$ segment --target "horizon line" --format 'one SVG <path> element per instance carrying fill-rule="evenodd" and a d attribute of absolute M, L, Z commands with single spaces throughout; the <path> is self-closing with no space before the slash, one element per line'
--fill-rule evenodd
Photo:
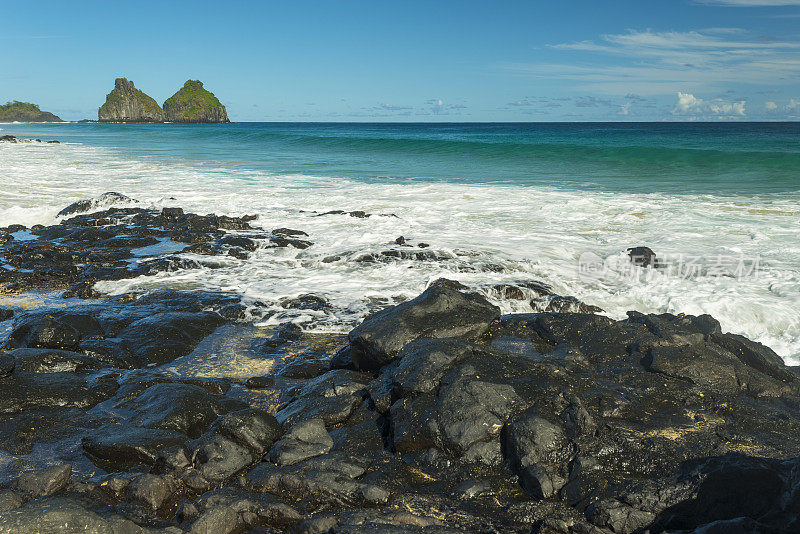
<path fill-rule="evenodd" d="M 157 122 L 121 122 L 78 119 L 76 120 L 65 120 L 58 122 L 33 121 L 27 122 L 0 122 L 5 125 L 70 124 L 114 124 L 137 125 L 160 124 L 189 125 L 259 124 L 388 124 L 393 125 L 402 124 L 497 124 L 745 124 L 800 123 L 800 119 L 748 120 L 631 120 L 620 121 L 600 120 L 582 120 L 520 121 L 385 121 L 341 121 L 319 120 L 246 120 L 230 121 L 226 123 L 209 123 Z"/>

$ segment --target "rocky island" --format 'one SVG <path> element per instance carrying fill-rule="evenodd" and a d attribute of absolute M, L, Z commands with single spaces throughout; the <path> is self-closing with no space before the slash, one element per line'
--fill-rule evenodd
<path fill-rule="evenodd" d="M 135 87 L 133 82 L 123 78 L 116 78 L 114 89 L 107 95 L 106 102 L 98 109 L 98 118 L 100 122 L 129 122 L 133 123 L 148 122 L 164 122 L 165 118 L 164 112 L 154 99 Z"/>
<path fill-rule="evenodd" d="M 197 80 L 188 80 L 181 89 L 164 102 L 163 108 L 167 121 L 187 123 L 225 123 L 229 122 L 225 108 L 214 94 L 205 89 L 202 82 Z"/>
<path fill-rule="evenodd" d="M 768 347 L 722 330 L 713 316 L 629 313 L 625 320 L 612 320 L 534 280 L 470 287 L 445 278 L 432 282 L 417 298 L 376 309 L 346 335 L 309 333 L 292 323 L 258 329 L 252 323 L 266 312 L 235 293 L 170 289 L 110 296 L 97 292 L 95 282 L 220 266 L 218 257 L 246 262 L 253 252 L 280 254 L 281 249 L 313 247 L 316 237 L 298 229 L 259 227 L 258 218 L 192 214 L 175 207 L 155 210 L 114 192 L 65 207 L 56 225 L 0 228 L 0 290 L 4 295 L 42 289 L 72 297 L 48 309 L 0 308 L 0 325 L 5 325 L 0 356 L 0 473 L 0 533 L 44 532 L 59 524 L 62 532 L 188 532 L 401 533 L 506 532 L 560 534 L 601 534 L 677 532 L 800 532 L 800 376 Z M 252 351 L 264 360 L 236 378 L 177 372 L 187 365 L 217 360 L 216 348 L 228 345 Z M 487 287 L 519 300 L 533 293 L 543 305 L 539 313 L 503 315 L 487 298 Z M 385 263 L 437 261 L 436 251 L 418 250 L 399 239 L 370 260 Z M 330 307 L 320 296 L 306 295 L 282 303 L 283 307 Z M 339 210 L 318 216 L 350 216 Z M 178 252 L 159 252 L 167 244 Z"/>
<path fill-rule="evenodd" d="M 0 105 L 0 122 L 64 122 L 59 117 L 49 112 L 41 111 L 38 105 L 30 103 L 18 101 L 11 101 L 4 105 Z"/>
<path fill-rule="evenodd" d="M 214 94 L 204 89 L 202 82 L 197 80 L 187 80 L 182 88 L 164 102 L 163 108 L 151 97 L 135 87 L 133 82 L 123 78 L 116 78 L 114 89 L 107 95 L 106 102 L 98 110 L 99 122 L 157 123 L 164 122 L 193 123 L 229 123 L 225 107 Z"/>

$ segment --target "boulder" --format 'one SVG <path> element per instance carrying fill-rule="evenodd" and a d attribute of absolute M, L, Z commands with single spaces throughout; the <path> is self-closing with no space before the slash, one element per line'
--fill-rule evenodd
<path fill-rule="evenodd" d="M 330 451 L 333 445 L 333 441 L 321 419 L 312 419 L 305 422 L 300 423 L 291 428 L 271 449 L 269 453 L 269 460 L 281 467 L 295 464 L 306 459 L 325 454 Z"/>
<path fill-rule="evenodd" d="M 149 428 L 167 430 L 181 433 L 194 438 L 198 437 L 208 429 L 224 409 L 217 399 L 203 388 L 195 385 L 178 383 L 159 383 L 149 387 L 129 403 L 125 403 L 126 407 L 132 408 L 133 414 L 132 421 L 138 426 Z"/>
<path fill-rule="evenodd" d="M 116 424 L 110 424 L 101 427 L 83 438 L 81 443 L 84 454 L 98 467 L 108 472 L 124 471 L 141 464 L 146 465 L 154 464 L 160 452 L 168 448 L 182 445 L 188 438 L 185 434 L 170 430 L 147 428 Z"/>
<path fill-rule="evenodd" d="M 207 489 L 213 484 L 222 483 L 255 461 L 259 458 L 254 452 L 220 434 L 210 433 L 197 440 L 189 446 L 193 465 L 196 472 L 191 474 L 195 475 L 189 485 L 195 489 Z M 196 479 L 198 474 L 203 479 Z"/>
<path fill-rule="evenodd" d="M 0 413 L 18 413 L 25 410 L 54 408 L 75 408 L 88 409 L 113 396 L 118 388 L 116 378 L 112 376 L 93 378 L 68 372 L 38 373 L 15 372 L 11 375 L 0 379 Z"/>
<path fill-rule="evenodd" d="M 67 532 L 73 533 L 96 534 L 112 534 L 114 531 L 111 523 L 95 512 L 86 508 L 80 500 L 72 498 L 56 497 L 46 497 L 33 500 L 21 507 L 0 513 L 0 534 Z"/>
<path fill-rule="evenodd" d="M 277 328 L 270 336 L 266 338 L 262 344 L 262 351 L 266 353 L 270 353 L 289 342 L 297 340 L 301 338 L 303 334 L 302 330 L 296 323 L 287 323 Z"/>
<path fill-rule="evenodd" d="M 139 502 L 154 511 L 159 509 L 167 503 L 176 499 L 175 493 L 178 489 L 177 481 L 169 475 L 160 476 L 147 473 L 140 476 L 130 482 L 126 489 L 127 494 L 130 498 Z"/>
<path fill-rule="evenodd" d="M 286 309 L 292 309 L 311 310 L 318 311 L 330 307 L 329 302 L 323 297 L 311 294 L 303 294 L 298 296 L 281 300 L 281 306 Z"/>
<path fill-rule="evenodd" d="M 116 337 L 126 342 L 141 366 L 166 363 L 190 353 L 200 341 L 226 322 L 217 312 L 186 312 L 170 311 L 153 314 L 138 320 L 119 331 Z"/>
<path fill-rule="evenodd" d="M 69 351 L 48 349 L 34 349 L 24 348 L 10 351 L 6 355 L 15 359 L 14 371 L 29 373 L 56 373 L 60 372 L 83 373 L 100 369 L 104 366 L 102 362 L 93 357 Z"/>
<path fill-rule="evenodd" d="M 62 490 L 68 486 L 71 482 L 72 467 L 68 464 L 64 465 L 59 465 L 48 468 L 31 471 L 24 473 L 16 482 L 15 488 L 19 493 L 31 497 L 51 495 Z"/>
<path fill-rule="evenodd" d="M 283 434 L 283 430 L 277 419 L 272 415 L 258 409 L 246 409 L 228 413 L 219 418 L 212 427 L 212 431 L 216 431 L 239 444 L 248 448 L 257 454 L 264 454 Z"/>
<path fill-rule="evenodd" d="M 519 475 L 521 484 L 534 498 L 541 499 L 552 497 L 565 483 L 564 473 L 559 473 L 558 466 L 567 462 L 572 452 L 569 442 L 561 426 L 542 417 L 534 407 L 519 415 L 508 426 L 504 441 L 512 465 Z"/>
<path fill-rule="evenodd" d="M 346 370 L 333 370 L 310 380 L 304 385 L 297 396 L 275 415 L 282 424 L 291 426 L 298 422 L 306 421 L 310 419 L 319 418 L 328 426 L 343 422 L 362 401 L 365 386 L 370 380 L 368 376 L 358 372 Z"/>
<path fill-rule="evenodd" d="M 638 246 L 626 249 L 631 262 L 635 265 L 642 267 L 648 267 L 659 268 L 659 263 L 657 257 L 654 251 L 648 247 L 644 246 Z"/>
<path fill-rule="evenodd" d="M 283 377 L 295 379 L 309 379 L 314 378 L 329 370 L 331 366 L 331 361 L 298 357 L 282 366 L 276 374 Z"/>
<path fill-rule="evenodd" d="M 687 499 L 662 511 L 651 525 L 655 531 L 697 530 L 704 532 L 793 532 L 800 526 L 798 493 L 800 489 L 797 478 L 785 476 L 798 468 L 798 459 L 783 463 L 776 460 L 747 457 L 739 454 L 731 454 L 720 457 L 710 458 L 693 469 L 691 474 L 700 480 L 696 492 Z"/>
<path fill-rule="evenodd" d="M 198 534 L 237 532 L 247 529 L 260 530 L 271 527 L 277 531 L 293 531 L 292 527 L 303 518 L 297 510 L 276 497 L 249 492 L 242 489 L 230 487 L 208 491 L 193 503 L 193 514 L 196 518 L 191 526 L 190 532 Z"/>
<path fill-rule="evenodd" d="M 115 204 L 137 203 L 137 201 L 125 195 L 115 192 L 107 192 L 95 198 L 80 200 L 73 203 L 58 212 L 57 217 L 63 217 L 79 213 L 83 213 L 100 208 L 111 206 Z"/>
<path fill-rule="evenodd" d="M 267 463 L 263 463 L 257 466 L 246 475 L 247 482 L 254 490 L 297 500 L 303 499 L 315 503 L 339 506 L 346 504 L 355 504 L 371 506 L 385 504 L 391 496 L 390 491 L 379 485 L 358 480 L 365 472 L 364 468 L 336 455 L 330 454 L 309 459 L 284 467 L 280 467 Z"/>
<path fill-rule="evenodd" d="M 501 315 L 499 309 L 479 296 L 463 293 L 442 285 L 436 285 L 429 288 L 415 299 L 390 307 L 370 316 L 349 333 L 353 361 L 357 368 L 367 370 L 377 369 L 393 360 L 404 345 L 421 337 L 436 338 L 459 337 L 465 339 L 475 339 L 487 331 L 490 323 Z"/>
<path fill-rule="evenodd" d="M 10 348 L 16 346 L 38 348 L 71 350 L 77 347 L 81 339 L 81 334 L 74 326 L 50 316 L 34 317 L 35 322 L 24 323 L 16 328 L 6 342 L 5 346 Z"/>

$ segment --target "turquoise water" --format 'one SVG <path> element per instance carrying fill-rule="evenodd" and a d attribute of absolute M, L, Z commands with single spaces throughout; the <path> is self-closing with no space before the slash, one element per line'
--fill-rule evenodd
<path fill-rule="evenodd" d="M 139 200 L 139 207 L 179 206 L 196 213 L 255 214 L 258 229 L 289 227 L 306 231 L 314 245 L 305 250 L 259 249 L 246 261 L 226 257 L 218 266 L 99 284 L 98 289 L 109 294 L 169 287 L 233 291 L 266 304 L 274 312 L 268 323 L 294 321 L 311 330 L 346 331 L 377 306 L 415 296 L 439 276 L 455 279 L 487 295 L 506 312 L 540 311 L 537 302 L 507 300 L 489 290 L 493 285 L 537 280 L 551 285 L 559 294 L 573 295 L 619 319 L 628 311 L 712 314 L 726 329 L 765 343 L 790 362 L 800 362 L 800 123 L 518 124 L 317 124 L 137 125 L 84 123 L 80 124 L 0 124 L 1 134 L 59 140 L 62 144 L 0 143 L 0 224 L 53 224 L 60 209 L 71 202 L 114 190 Z M 411 244 L 428 243 L 438 261 L 359 262 L 357 258 L 390 250 L 400 234 Z M 678 270 L 632 271 L 625 249 L 645 245 Z M 280 299 L 309 293 L 326 298 L 333 307 L 326 311 L 283 310 Z M 315 216 L 333 210 L 364 210 L 372 217 Z"/>
<path fill-rule="evenodd" d="M 158 124 L 124 125 L 83 123 L 79 124 L 0 125 L 4 130 L 27 136 L 57 139 L 112 148 L 123 155 L 192 162 L 203 161 L 279 174 L 312 174 L 372 181 L 441 181 L 527 185 L 541 185 L 614 191 L 696 193 L 758 193 L 800 190 L 800 123 L 702 123 L 382 124 L 244 123 L 221 125 L 198 125 Z"/>

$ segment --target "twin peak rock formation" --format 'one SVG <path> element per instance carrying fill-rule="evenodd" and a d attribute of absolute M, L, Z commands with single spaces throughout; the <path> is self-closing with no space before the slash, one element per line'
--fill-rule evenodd
<path fill-rule="evenodd" d="M 203 88 L 203 83 L 196 80 L 189 80 L 172 96 L 165 101 L 162 108 L 154 99 L 135 87 L 133 82 L 123 78 L 116 78 L 114 89 L 107 95 L 106 102 L 98 109 L 98 118 L 100 122 L 171 122 L 194 123 L 229 123 L 225 107 L 212 93 Z"/>

